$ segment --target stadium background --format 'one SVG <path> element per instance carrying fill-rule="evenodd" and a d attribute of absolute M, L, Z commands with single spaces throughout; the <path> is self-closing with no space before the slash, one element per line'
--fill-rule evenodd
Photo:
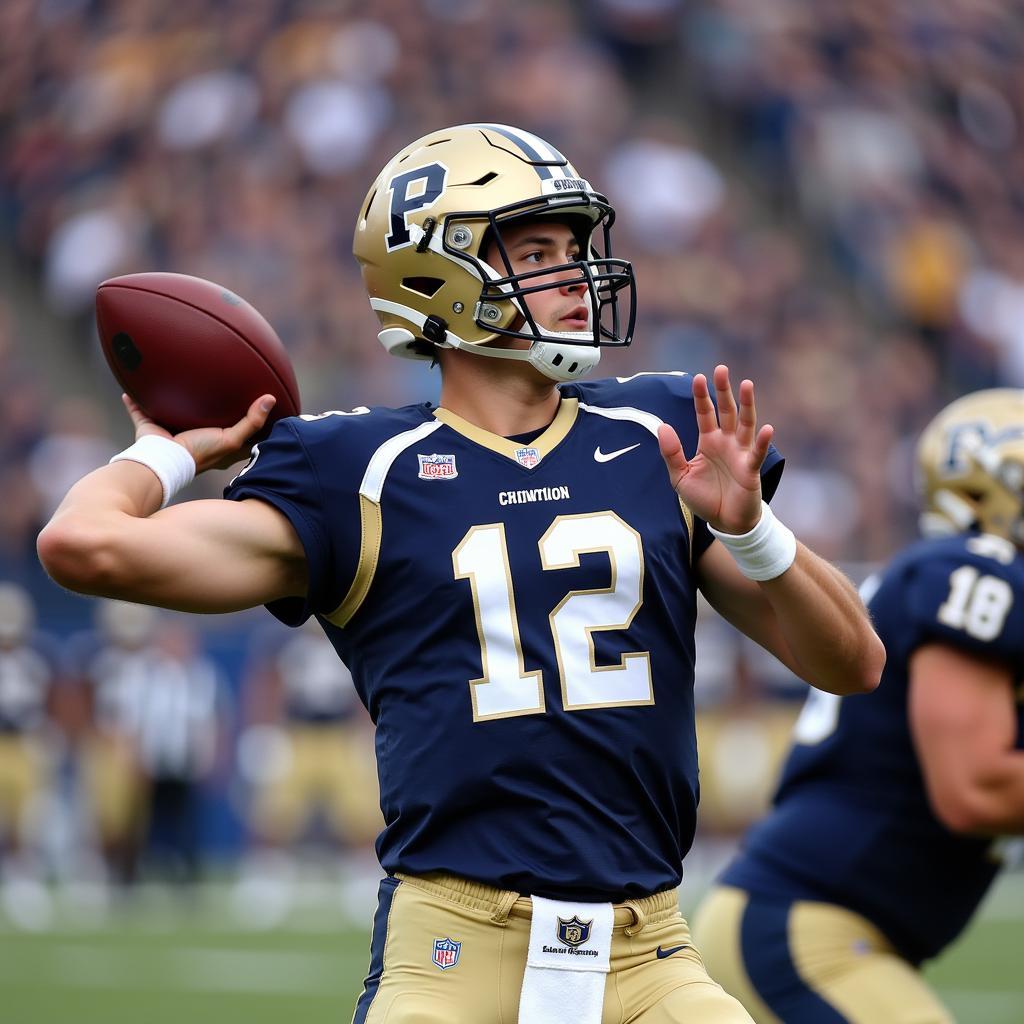
<path fill-rule="evenodd" d="M 553 140 L 617 207 L 616 250 L 636 263 L 641 308 L 635 346 L 604 358 L 607 372 L 710 368 L 720 359 L 757 383 L 761 414 L 772 421 L 790 465 L 775 506 L 804 540 L 859 578 L 915 534 L 912 447 L 918 430 L 952 397 L 980 387 L 1024 383 L 1024 9 L 994 0 L 596 0 L 500 3 L 495 0 L 220 0 L 4 0 L 0 21 L 0 579 L 25 589 L 61 663 L 55 693 L 75 692 L 77 640 L 96 627 L 96 604 L 59 591 L 34 559 L 34 536 L 70 483 L 130 442 L 130 431 L 95 339 L 91 308 L 96 283 L 112 275 L 156 268 L 208 277 L 251 299 L 276 328 L 293 356 L 307 412 L 434 398 L 437 379 L 423 365 L 386 358 L 349 249 L 357 205 L 378 169 L 404 142 L 438 126 L 480 120 L 512 122 Z M 366 843 L 307 844 L 288 913 L 264 928 L 237 914 L 239 865 L 246 859 L 248 779 L 240 752 L 249 687 L 274 626 L 259 612 L 212 619 L 165 616 L 218 670 L 219 752 L 201 780 L 203 885 L 176 889 L 150 882 L 98 897 L 76 872 L 93 834 L 77 783 L 84 725 L 60 698 L 43 735 L 54 769 L 35 828 L 39 872 L 53 898 L 44 908 L 13 904 L 0 911 L 0 1017 L 14 1021 L 233 1019 L 345 1020 L 366 960 Z M 711 617 L 701 624 L 699 679 L 705 795 L 701 840 L 688 865 L 687 906 L 763 799 L 802 688 Z M 1024 1020 L 1024 993 L 1015 957 L 1024 946 L 1024 885 L 1008 873 L 968 936 L 933 971 L 962 1020 L 986 1024 Z M 217 495 L 227 476 L 212 474 L 189 493 Z"/>

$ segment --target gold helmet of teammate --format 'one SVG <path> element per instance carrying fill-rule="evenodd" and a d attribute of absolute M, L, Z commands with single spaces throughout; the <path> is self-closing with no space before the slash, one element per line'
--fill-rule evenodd
<path fill-rule="evenodd" d="M 628 262 L 610 257 L 610 231 L 615 211 L 553 146 L 526 131 L 498 124 L 467 124 L 430 133 L 401 150 L 379 174 L 360 209 L 353 246 L 371 302 L 382 326 L 378 336 L 388 353 L 410 358 L 433 359 L 437 348 L 459 348 L 487 356 L 528 361 L 554 380 L 573 380 L 597 364 L 602 346 L 629 345 L 635 320 L 633 271 Z M 530 217 L 561 221 L 572 227 L 581 249 L 578 259 L 560 266 L 515 275 L 501 237 L 501 226 Z M 568 284 L 585 285 L 584 298 L 590 312 L 587 330 L 559 332 L 543 328 L 530 313 L 528 295 Z M 531 341 L 525 349 L 490 344 L 504 337 Z M 493 245 L 505 268 L 497 270 L 484 260 Z"/>
<path fill-rule="evenodd" d="M 921 530 L 931 536 L 975 530 L 1000 536 L 1024 548 L 1024 389 L 1001 388 L 978 391 L 954 401 L 935 417 L 922 434 L 917 449 L 918 484 L 922 499 Z"/>

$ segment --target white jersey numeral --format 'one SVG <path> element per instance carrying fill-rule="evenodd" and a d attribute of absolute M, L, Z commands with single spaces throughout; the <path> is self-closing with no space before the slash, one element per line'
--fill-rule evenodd
<path fill-rule="evenodd" d="M 541 670 L 525 671 L 504 523 L 471 528 L 452 554 L 456 579 L 468 579 L 471 585 L 483 668 L 481 677 L 469 681 L 475 721 L 541 712 L 545 710 Z"/>
<path fill-rule="evenodd" d="M 795 743 L 803 745 L 818 745 L 834 733 L 838 725 L 842 698 L 838 695 L 811 687 L 793 729 L 793 739 Z M 859 595 L 866 606 L 879 590 L 882 580 L 881 574 L 871 574 L 860 584 Z"/>
<path fill-rule="evenodd" d="M 613 512 L 557 517 L 538 543 L 542 566 L 546 571 L 579 566 L 581 553 L 607 552 L 611 567 L 610 586 L 601 589 L 569 592 L 549 616 L 559 669 L 563 703 L 566 710 L 654 703 L 648 652 L 625 652 L 617 665 L 596 666 L 593 635 L 597 631 L 628 629 L 642 603 L 644 568 L 641 537 Z M 511 568 L 503 523 L 472 527 L 452 554 L 455 578 L 470 580 L 481 652 L 482 676 L 469 681 L 475 721 L 543 712 L 545 708 L 541 670 L 525 671 Z"/>
<path fill-rule="evenodd" d="M 794 742 L 803 745 L 815 745 L 824 741 L 834 732 L 838 724 L 842 698 L 838 695 L 811 687 L 794 727 L 793 734 Z"/>
<path fill-rule="evenodd" d="M 613 512 L 595 514 L 559 516 L 538 543 L 544 570 L 579 567 L 581 553 L 608 552 L 611 568 L 611 582 L 607 589 L 569 592 L 551 614 L 550 619 L 560 673 L 564 707 L 569 710 L 607 706 L 653 703 L 649 652 L 632 652 L 623 654 L 618 665 L 596 666 L 593 635 L 596 631 L 628 629 L 642 602 L 644 568 L 640 536 Z"/>
<path fill-rule="evenodd" d="M 987 641 L 993 639 L 1000 634 L 1013 601 L 1012 589 L 1005 580 L 989 575 L 981 575 L 974 566 L 964 565 L 950 573 L 950 594 L 938 610 L 936 619 L 943 624 L 961 630 L 978 639 Z"/>

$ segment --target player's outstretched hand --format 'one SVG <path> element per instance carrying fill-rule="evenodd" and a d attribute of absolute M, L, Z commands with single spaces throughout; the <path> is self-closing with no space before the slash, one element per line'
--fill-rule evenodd
<path fill-rule="evenodd" d="M 687 460 L 675 429 L 664 423 L 659 430 L 659 442 L 672 485 L 680 497 L 694 513 L 722 532 L 733 534 L 745 534 L 757 524 L 761 513 L 760 469 L 766 457 L 774 432 L 770 424 L 757 428 L 753 382 L 744 379 L 740 384 L 738 409 L 731 387 L 728 368 L 720 364 L 714 370 L 714 385 L 718 408 L 717 418 L 705 375 L 694 376 L 692 389 L 699 434 L 698 448 L 692 459 Z"/>
<path fill-rule="evenodd" d="M 136 439 L 148 434 L 171 438 L 186 448 L 195 460 L 197 474 L 212 468 L 226 468 L 250 455 L 251 440 L 263 426 L 276 401 L 273 395 L 264 395 L 254 401 L 243 418 L 229 428 L 210 427 L 189 430 L 172 436 L 169 432 L 152 421 L 127 394 L 122 394 L 122 399 L 132 419 L 136 433 Z"/>

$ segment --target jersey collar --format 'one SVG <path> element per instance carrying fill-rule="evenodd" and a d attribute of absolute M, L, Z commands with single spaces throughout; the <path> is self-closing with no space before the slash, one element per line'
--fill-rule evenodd
<path fill-rule="evenodd" d="M 560 444 L 574 424 L 578 414 L 579 404 L 577 399 L 562 397 L 555 417 L 546 429 L 536 438 L 526 445 L 496 434 L 475 425 L 443 407 L 435 409 L 433 415 L 444 424 L 475 443 L 498 453 L 521 465 L 522 464 L 517 454 L 525 448 L 534 449 L 541 461 Z"/>

